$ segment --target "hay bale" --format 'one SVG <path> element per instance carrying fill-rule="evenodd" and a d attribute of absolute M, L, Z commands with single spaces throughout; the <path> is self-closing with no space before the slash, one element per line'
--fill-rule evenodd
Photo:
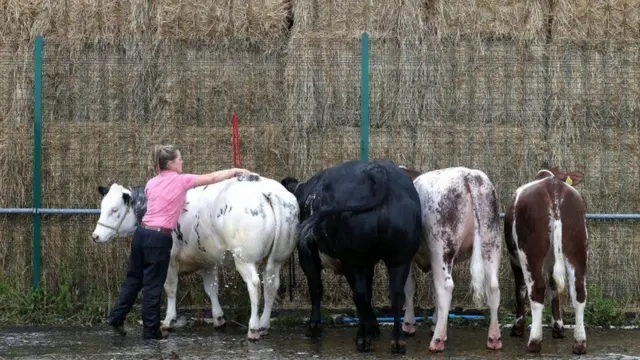
<path fill-rule="evenodd" d="M 0 207 L 30 207 L 32 200 L 32 169 L 33 129 L 31 125 L 33 121 L 32 101 L 33 97 L 33 68 L 32 49 L 29 44 L 12 41 L 0 43 L 0 100 L 0 151 L 3 155 L 0 160 L 0 171 L 3 175 L 0 179 L 0 188 L 2 192 L 0 199 Z"/>
<path fill-rule="evenodd" d="M 49 28 L 42 31 L 44 36 L 53 40 L 65 40 L 69 45 L 92 44 L 112 44 L 128 40 L 140 41 L 146 36 L 145 31 L 150 31 L 149 2 L 128 2 L 110 1 L 96 2 L 85 0 L 70 0 L 51 3 L 48 16 L 50 21 Z"/>
<path fill-rule="evenodd" d="M 66 41 L 71 45 L 77 45 L 87 43 L 113 43 L 123 40 L 138 40 L 150 33 L 149 7 L 147 2 L 133 2 L 129 3 L 116 1 L 95 2 L 84 0 L 51 1 L 35 0 L 28 1 L 9 1 L 1 3 L 0 28 L 4 30 L 0 35 L 0 40 L 9 39 L 25 41 L 31 41 L 37 34 L 43 34 L 45 38 L 55 41 Z"/>
<path fill-rule="evenodd" d="M 0 1 L 0 42 L 30 42 L 40 32 L 48 31 L 50 27 L 48 16 L 50 12 L 50 2 L 43 0 L 28 0 L 26 1 Z"/>
<path fill-rule="evenodd" d="M 164 43 L 153 48 L 139 48 L 140 52 L 131 54 L 116 47 L 97 47 L 85 49 L 82 53 L 75 52 L 64 44 L 54 44 L 45 55 L 45 110 L 53 121 L 108 122 L 178 122 L 185 125 L 201 125 L 229 126 L 233 111 L 238 114 L 242 125 L 277 121 L 281 116 L 284 106 L 282 73 L 284 65 L 278 56 L 263 55 L 256 52 L 208 46 L 193 48 Z"/>
<path fill-rule="evenodd" d="M 429 21 L 435 29 L 437 38 L 441 39 L 470 40 L 511 40 L 519 42 L 541 42 L 545 40 L 548 5 L 546 0 L 527 0 L 523 1 L 503 0 L 477 0 L 473 1 L 457 0 L 428 0 L 426 3 Z"/>
<path fill-rule="evenodd" d="M 434 31 L 426 26 L 423 0 L 402 0 L 384 1 L 356 0 L 352 1 L 338 0 L 319 1 L 315 0 L 296 0 L 294 4 L 293 16 L 294 22 L 292 30 L 292 35 L 298 35 L 318 33 L 331 33 L 337 38 L 358 38 L 363 31 L 367 31 L 374 38 L 395 38 L 412 37 Z"/>
<path fill-rule="evenodd" d="M 522 128 L 523 134 L 534 134 L 544 127 L 544 103 L 545 83 L 537 78 L 543 73 L 544 61 L 542 49 L 525 47 L 513 44 L 481 44 L 473 42 L 465 42 L 455 45 L 447 45 L 434 41 L 424 41 L 421 47 L 401 45 L 399 60 L 385 58 L 392 66 L 387 66 L 386 72 L 396 72 L 400 74 L 397 83 L 398 91 L 376 96 L 394 97 L 393 102 L 385 111 L 393 113 L 392 118 L 379 126 L 372 126 L 371 135 L 372 156 L 384 156 L 399 162 L 421 167 L 426 170 L 444 166 L 463 164 L 467 166 L 482 166 L 492 171 L 507 172 L 508 166 L 495 161 L 495 155 L 503 152 L 512 153 L 508 146 L 515 144 L 497 130 Z M 522 140 L 527 144 L 522 149 L 528 148 L 535 137 L 524 136 Z M 390 133 L 390 139 L 378 139 L 378 133 Z M 544 144 L 544 132 L 542 134 L 537 146 Z M 372 119 L 378 118 L 381 114 L 372 113 Z M 537 167 L 540 163 L 536 161 L 530 164 Z M 379 66 L 385 67 L 386 62 Z"/>
<path fill-rule="evenodd" d="M 321 133 L 345 126 L 350 127 L 358 126 L 360 121 L 360 76 L 359 72 L 360 60 L 360 45 L 357 39 L 349 38 L 345 39 L 331 36 L 319 35 L 306 35 L 292 38 L 286 60 L 285 76 L 287 104 L 285 118 L 287 124 L 295 129 L 292 133 L 292 146 L 289 153 L 291 170 L 299 176 L 309 174 L 314 165 L 307 161 L 312 156 L 317 156 L 310 147 L 316 132 Z M 325 136 L 326 141 L 333 142 L 332 138 Z"/>
<path fill-rule="evenodd" d="M 585 109 L 591 109 L 592 112 L 599 108 L 611 113 L 611 119 L 623 119 L 632 117 L 628 112 L 637 111 L 640 107 L 640 77 L 638 73 L 636 64 L 640 61 L 640 44 L 619 44 L 606 42 L 577 45 L 561 42 L 550 46 L 550 69 L 552 76 L 552 91 L 557 103 L 565 109 L 571 109 L 572 114 L 577 118 L 583 118 Z M 600 118 L 605 121 L 597 124 L 605 124 L 610 120 Z"/>
<path fill-rule="evenodd" d="M 590 41 L 594 40 L 611 39 L 619 41 L 632 41 L 640 38 L 640 3 L 635 0 L 555 0 L 552 9 L 553 20 L 552 27 L 552 39 L 557 40 L 574 40 L 581 41 L 586 40 Z"/>
<path fill-rule="evenodd" d="M 637 133 L 639 125 L 638 116 L 640 109 L 640 81 L 634 64 L 640 60 L 640 46 L 633 44 L 621 46 L 610 45 L 596 46 L 576 46 L 569 44 L 558 44 L 551 47 L 552 109 L 549 124 L 550 161 L 564 168 L 582 169 L 586 174 L 584 184 L 580 185 L 591 212 L 638 212 L 638 205 L 628 200 L 627 194 L 640 191 L 636 162 L 640 159 L 640 145 Z"/>
<path fill-rule="evenodd" d="M 160 101 L 156 117 L 170 121 L 178 120 L 184 124 L 202 125 L 206 123 L 217 126 L 230 126 L 232 113 L 238 113 L 240 125 L 247 125 L 279 122 L 282 118 L 285 105 L 283 72 L 284 64 L 281 54 L 265 55 L 254 51 L 215 46 L 201 46 L 197 48 L 184 48 L 180 46 L 170 46 L 159 56 L 158 69 L 158 84 L 155 88 Z"/>
<path fill-rule="evenodd" d="M 288 4 L 282 0 L 243 0 L 203 2 L 194 0 L 162 0 L 157 3 L 154 16 L 157 21 L 157 32 L 153 37 L 177 40 L 214 42 L 223 45 L 228 45 L 238 48 L 244 48 L 257 44 L 271 44 L 279 47 L 285 44 L 288 33 Z"/>
<path fill-rule="evenodd" d="M 97 2 L 84 0 L 51 1 L 31 0 L 22 2 L 12 1 L 0 3 L 0 29 L 4 29 L 0 36 L 0 40 L 10 39 L 31 40 L 40 32 L 48 39 L 56 41 L 65 41 L 71 46 L 82 46 L 86 44 L 108 44 L 127 43 L 132 44 L 146 40 L 154 42 L 168 41 L 202 41 L 220 43 L 232 42 L 234 47 L 243 48 L 257 44 L 281 47 L 286 42 L 288 7 L 283 0 L 220 1 L 204 4 L 200 2 L 167 0 L 156 2 L 124 2 L 112 0 Z"/>

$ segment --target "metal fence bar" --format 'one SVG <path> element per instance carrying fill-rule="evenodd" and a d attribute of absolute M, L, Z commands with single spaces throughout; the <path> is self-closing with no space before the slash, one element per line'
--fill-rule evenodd
<path fill-rule="evenodd" d="M 97 209 L 84 209 L 62 208 L 0 208 L 0 214 L 37 214 L 60 215 L 99 215 L 101 210 Z"/>
<path fill-rule="evenodd" d="M 59 215 L 100 215 L 100 209 L 66 208 L 0 208 L 0 214 L 36 214 Z M 613 221 L 618 220 L 640 220 L 640 213 L 587 213 L 585 217 L 589 220 L 609 220 Z M 504 218 L 505 213 L 500 213 L 500 217 Z"/>
<path fill-rule="evenodd" d="M 42 95 L 43 87 L 42 83 L 43 65 L 43 40 L 42 35 L 38 35 L 35 39 L 34 54 L 34 91 L 33 104 L 34 108 L 33 115 L 33 184 L 33 207 L 40 208 L 42 200 L 41 190 L 42 186 L 41 166 L 42 160 Z M 40 285 L 41 275 L 41 218 L 38 212 L 33 212 L 33 232 L 32 245 L 33 249 L 32 258 L 33 263 L 32 286 L 34 290 L 38 289 Z"/>
<path fill-rule="evenodd" d="M 361 136 L 361 161 L 367 161 L 369 156 L 369 81 L 369 37 L 367 32 L 364 32 L 361 36 L 361 122 L 360 126 Z"/>

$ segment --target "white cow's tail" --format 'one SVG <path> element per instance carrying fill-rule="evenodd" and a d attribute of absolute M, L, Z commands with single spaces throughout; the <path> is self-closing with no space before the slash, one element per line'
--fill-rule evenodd
<path fill-rule="evenodd" d="M 280 198 L 272 192 L 267 193 L 263 193 L 263 194 L 269 203 L 273 211 L 275 224 L 275 230 L 274 241 L 272 242 L 272 246 L 268 253 L 267 257 L 270 257 L 274 247 L 276 247 L 276 243 L 279 241 L 281 234 L 281 227 L 283 223 L 283 216 L 282 212 L 283 206 Z"/>
<path fill-rule="evenodd" d="M 288 206 L 283 198 L 277 194 L 272 192 L 265 194 L 263 194 L 269 202 L 273 210 L 275 222 L 275 233 L 274 240 L 272 244 L 272 247 L 269 252 L 269 257 L 272 257 L 273 249 L 280 245 L 282 242 L 286 242 L 289 248 L 293 251 L 296 241 L 295 237 L 297 234 L 297 226 L 289 224 L 286 220 L 288 215 L 286 212 Z M 297 212 L 292 216 L 296 216 L 295 222 L 297 225 Z M 296 206 L 296 202 L 292 202 L 290 206 Z M 284 256 L 283 254 L 279 254 L 276 256 Z"/>
<path fill-rule="evenodd" d="M 556 285 L 557 292 L 560 294 L 564 292 L 565 284 L 565 266 L 564 257 L 562 249 L 562 223 L 560 219 L 553 216 L 550 218 L 552 218 L 550 226 L 553 250 L 555 259 L 552 276 Z"/>

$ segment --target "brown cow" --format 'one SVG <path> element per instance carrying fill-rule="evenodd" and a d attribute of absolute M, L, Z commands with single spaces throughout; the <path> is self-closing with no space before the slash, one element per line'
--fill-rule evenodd
<path fill-rule="evenodd" d="M 435 352 L 443 351 L 447 337 L 448 315 L 454 286 L 452 271 L 454 264 L 470 260 L 471 282 L 475 303 L 480 306 L 483 301 L 490 308 L 490 322 L 487 343 L 488 348 L 498 350 L 502 348 L 501 334 L 498 322 L 498 311 L 500 300 L 500 292 L 498 278 L 501 254 L 501 243 L 498 201 L 494 186 L 486 174 L 480 170 L 461 167 L 454 167 L 430 171 L 423 174 L 400 165 L 413 180 L 421 200 L 422 220 L 425 236 L 414 259 L 414 263 L 425 273 L 431 272 L 434 280 L 436 307 L 433 315 L 434 331 L 429 348 Z M 405 312 L 403 330 L 408 335 L 415 333 L 415 318 L 413 304 L 415 285 L 411 270 L 405 285 Z"/>
<path fill-rule="evenodd" d="M 584 312 L 586 300 L 586 287 L 588 236 L 586 226 L 586 208 L 584 200 L 574 188 L 582 179 L 584 175 L 580 172 L 563 173 L 556 167 L 537 172 L 535 180 L 516 189 L 511 205 L 506 211 L 504 227 L 506 246 L 510 255 L 511 265 L 515 280 L 516 306 L 516 320 L 511 332 L 512 336 L 524 336 L 525 319 L 524 296 L 528 292 L 532 314 L 532 324 L 527 348 L 533 352 L 540 352 L 542 337 L 542 317 L 547 277 L 550 291 L 548 295 L 552 298 L 553 338 L 562 338 L 563 325 L 559 304 L 558 294 L 563 293 L 565 285 L 565 273 L 569 275 L 568 283 L 575 315 L 575 322 L 573 352 L 577 354 L 586 354 L 586 336 L 584 324 Z"/>

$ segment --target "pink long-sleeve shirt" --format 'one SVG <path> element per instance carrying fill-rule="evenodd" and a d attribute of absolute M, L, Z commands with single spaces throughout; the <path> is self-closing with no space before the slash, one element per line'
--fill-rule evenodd
<path fill-rule="evenodd" d="M 190 174 L 179 174 L 178 172 L 170 170 L 162 170 L 159 174 L 148 181 L 145 188 L 145 193 L 147 200 L 147 210 L 143 218 L 142 222 L 149 226 L 162 227 L 170 229 L 174 229 L 177 223 L 186 199 L 186 192 L 195 186 L 196 175 Z"/>

